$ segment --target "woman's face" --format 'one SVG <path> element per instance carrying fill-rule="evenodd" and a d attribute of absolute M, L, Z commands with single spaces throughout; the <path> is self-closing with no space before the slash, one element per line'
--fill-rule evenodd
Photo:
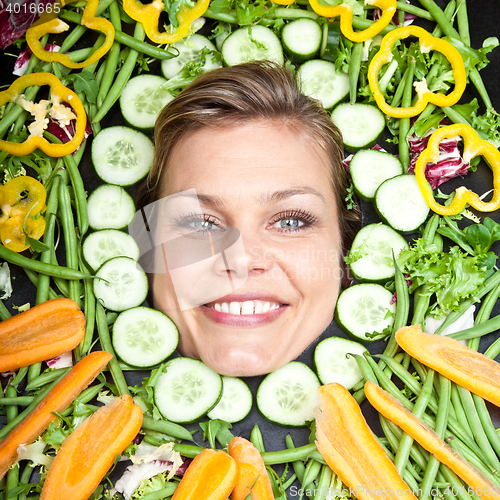
<path fill-rule="evenodd" d="M 178 327 L 180 334 L 179 350 L 182 355 L 200 359 L 220 374 L 235 376 L 252 376 L 271 372 L 300 355 L 307 346 L 317 338 L 332 320 L 342 278 L 341 243 L 335 197 L 331 184 L 330 167 L 325 152 L 309 138 L 287 127 L 260 120 L 241 125 L 218 128 L 203 128 L 187 134 L 175 145 L 161 182 L 160 198 L 168 197 L 167 210 L 157 229 L 171 235 L 167 240 L 184 233 L 188 246 L 204 239 L 212 243 L 229 227 L 238 229 L 240 238 L 223 260 L 220 254 L 204 262 L 210 262 L 212 278 L 192 280 L 186 267 L 185 280 L 181 272 L 154 274 L 152 286 L 155 307 L 167 313 Z M 197 297 L 192 307 L 180 305 L 186 289 L 191 289 Z M 195 189 L 196 197 L 177 194 L 187 191 L 192 195 Z M 219 283 L 231 283 L 230 289 Z"/>

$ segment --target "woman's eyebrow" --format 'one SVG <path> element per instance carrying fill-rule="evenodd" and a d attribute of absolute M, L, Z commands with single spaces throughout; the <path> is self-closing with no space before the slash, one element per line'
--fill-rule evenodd
<path fill-rule="evenodd" d="M 320 198 L 324 202 L 326 202 L 325 197 L 320 192 L 313 188 L 307 187 L 299 187 L 297 188 L 293 188 L 271 192 L 265 194 L 259 197 L 258 202 L 262 205 L 267 205 L 288 199 L 288 198 L 299 195 L 306 195 L 311 194 Z M 200 193 L 188 193 L 183 192 L 170 195 L 176 197 L 185 197 L 197 199 L 201 204 L 214 207 L 220 207 L 224 205 L 224 200 L 218 196 Z"/>

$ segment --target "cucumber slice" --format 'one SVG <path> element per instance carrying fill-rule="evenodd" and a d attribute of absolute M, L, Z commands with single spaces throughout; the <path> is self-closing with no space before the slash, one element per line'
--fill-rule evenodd
<path fill-rule="evenodd" d="M 374 200 L 376 210 L 382 219 L 393 228 L 398 231 L 406 233 L 413 232 L 425 222 L 429 214 L 430 210 L 422 194 L 415 175 L 411 174 L 404 174 L 387 180 L 380 185 L 376 192 Z"/>
<path fill-rule="evenodd" d="M 82 254 L 85 261 L 90 268 L 95 271 L 105 262 L 113 257 L 124 256 L 129 257 L 137 261 L 140 255 L 140 250 L 134 238 L 125 232 L 113 229 L 106 229 L 92 233 L 86 237 L 82 246 Z"/>
<path fill-rule="evenodd" d="M 135 205 L 133 199 L 124 188 L 114 185 L 101 185 L 91 193 L 88 199 L 88 215 L 90 227 L 96 230 L 107 229 L 122 229 L 128 226 L 135 214 Z"/>
<path fill-rule="evenodd" d="M 228 36 L 223 43 L 221 52 L 225 63 L 229 66 L 257 60 L 269 60 L 280 64 L 284 64 L 284 59 L 281 42 L 271 29 L 265 27 L 260 25 L 256 25 L 251 27 L 239 28 Z"/>
<path fill-rule="evenodd" d="M 342 133 L 345 148 L 349 151 L 354 152 L 362 148 L 369 148 L 375 143 L 385 129 L 385 116 L 378 108 L 369 104 L 352 103 L 344 103 L 337 106 L 333 111 L 331 115 L 331 119 L 339 128 Z"/>
<path fill-rule="evenodd" d="M 216 406 L 206 414 L 211 419 L 220 419 L 230 423 L 234 423 L 243 420 L 251 410 L 253 401 L 252 394 L 247 384 L 239 378 L 233 377 L 223 376 L 222 379 L 223 384 L 222 397 Z"/>
<path fill-rule="evenodd" d="M 330 19 L 329 22 L 323 24 L 322 42 L 319 55 L 322 59 L 333 62 L 336 62 L 338 55 L 338 50 L 340 39 L 340 22 L 333 22 L 332 23 Z"/>
<path fill-rule="evenodd" d="M 203 72 L 220 67 L 221 65 L 219 58 L 207 52 L 216 52 L 216 46 L 207 38 L 199 34 L 192 34 L 189 38 L 173 43 L 173 45 L 179 52 L 179 56 L 169 59 L 162 60 L 161 69 L 162 73 L 167 80 L 171 79 L 182 70 L 186 63 L 192 61 L 201 60 L 200 57 L 204 57 L 204 64 L 202 68 Z M 199 54 L 203 51 L 205 55 Z"/>
<path fill-rule="evenodd" d="M 300 18 L 286 24 L 283 28 L 281 36 L 284 50 L 288 57 L 293 60 L 299 62 L 303 62 L 315 57 L 320 48 L 322 39 L 322 30 L 319 24 L 314 20 L 307 18 Z"/>
<path fill-rule="evenodd" d="M 315 373 L 306 365 L 300 362 L 293 361 L 266 376 L 258 388 L 256 399 L 258 408 L 264 417 L 271 421 L 283 426 L 297 427 L 304 426 L 310 421 L 314 419 L 314 407 L 318 405 L 317 391 L 320 385 L 319 381 Z"/>
<path fill-rule="evenodd" d="M 177 347 L 179 337 L 177 327 L 170 318 L 160 311 L 147 307 L 139 306 L 122 312 L 117 318 L 113 325 L 112 343 L 115 351 L 119 358 L 129 365 L 142 368 L 149 368 L 159 364 L 169 357 Z"/>
<path fill-rule="evenodd" d="M 166 89 L 161 86 L 167 82 L 167 80 L 157 75 L 145 74 L 131 78 L 124 88 L 120 96 L 119 102 L 122 114 L 125 120 L 133 127 L 149 131 L 153 129 L 156 120 L 159 114 L 165 105 L 173 99 L 173 95 Z"/>
<path fill-rule="evenodd" d="M 349 254 L 347 259 L 351 272 L 356 279 L 361 282 L 368 281 L 372 282 L 383 283 L 394 277 L 395 273 L 395 269 L 393 258 L 397 258 L 401 250 L 408 247 L 406 240 L 397 232 L 385 224 L 379 223 L 367 225 L 359 231 L 354 240 Z"/>
<path fill-rule="evenodd" d="M 371 342 L 385 338 L 389 334 L 393 324 L 396 307 L 395 303 L 390 304 L 394 295 L 381 285 L 365 283 L 352 286 L 343 291 L 340 295 L 337 301 L 336 312 L 336 320 L 338 325 L 349 335 L 358 341 Z"/>
<path fill-rule="evenodd" d="M 296 75 L 298 83 L 302 93 L 320 101 L 325 109 L 331 108 L 348 95 L 349 91 L 349 76 L 343 73 L 337 73 L 336 68 L 334 63 L 327 61 L 317 59 L 308 61 L 300 66 Z"/>
<path fill-rule="evenodd" d="M 314 362 L 318 376 L 322 384 L 334 383 L 338 383 L 344 386 L 347 390 L 351 390 L 354 386 L 364 378 L 354 357 L 348 354 L 357 354 L 362 355 L 369 350 L 357 342 L 339 337 L 330 337 L 323 340 L 316 346 L 314 354 Z"/>
<path fill-rule="evenodd" d="M 95 276 L 102 279 L 95 279 L 93 282 L 93 289 L 97 300 L 107 309 L 118 312 L 141 305 L 145 301 L 148 291 L 148 282 L 146 274 L 135 260 L 128 257 L 116 257 L 104 263 L 98 270 Z"/>
<path fill-rule="evenodd" d="M 97 134 L 92 143 L 92 161 L 97 174 L 103 181 L 113 185 L 126 186 L 134 184 L 146 176 L 152 165 L 154 153 L 154 146 L 152 141 L 144 134 L 128 127 L 120 126 L 114 126 L 102 130 Z"/>
<path fill-rule="evenodd" d="M 350 162 L 349 167 L 354 188 L 359 197 L 369 201 L 372 201 L 379 186 L 387 179 L 403 174 L 403 167 L 399 159 L 389 153 L 372 149 L 362 149 L 355 154 Z"/>
<path fill-rule="evenodd" d="M 168 420 L 182 424 L 196 421 L 208 413 L 220 400 L 222 393 L 222 377 L 200 361 L 191 358 L 179 357 L 168 362 L 165 367 L 165 371 L 158 378 L 154 388 L 154 400 L 161 414 Z"/>

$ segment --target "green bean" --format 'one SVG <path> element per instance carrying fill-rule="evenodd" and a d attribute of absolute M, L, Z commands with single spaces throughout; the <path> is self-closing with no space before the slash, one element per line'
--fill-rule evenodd
<path fill-rule="evenodd" d="M 300 460 L 296 460 L 292 462 L 292 466 L 297 477 L 300 483 L 302 484 L 305 470 L 305 466 L 303 462 Z M 295 446 L 292 439 L 290 435 L 286 435 L 285 442 L 288 449 L 295 449 Z"/>
<path fill-rule="evenodd" d="M 17 396 L 15 397 L 6 397 L 0 398 L 0 406 L 12 406 L 12 405 L 25 407 L 30 405 L 33 401 L 34 400 L 34 396 Z"/>
<path fill-rule="evenodd" d="M 434 19 L 430 13 L 426 10 L 409 4 L 403 1 L 397 1 L 397 10 L 405 12 L 416 15 L 420 18 L 425 19 L 430 21 L 434 21 Z"/>
<path fill-rule="evenodd" d="M 322 467 L 321 463 L 313 459 L 308 459 L 305 470 L 303 478 L 302 485 L 303 489 L 311 488 L 313 481 L 317 478 L 320 473 Z"/>
<path fill-rule="evenodd" d="M 500 462 L 493 449 L 483 428 L 470 392 L 463 387 L 457 386 L 457 390 L 464 409 L 467 420 L 477 443 L 483 452 L 488 464 L 495 470 L 500 470 Z"/>
<path fill-rule="evenodd" d="M 70 197 L 67 185 L 63 181 L 59 185 L 59 212 L 62 225 L 65 247 L 66 262 L 68 267 L 72 269 L 79 269 L 78 256 L 78 247 L 74 221 Z M 79 308 L 81 308 L 80 287 L 80 282 L 77 280 L 73 280 L 68 283 L 69 287 L 69 298 L 76 302 Z"/>
<path fill-rule="evenodd" d="M 423 324 L 427 312 L 429 308 L 431 296 L 428 285 L 421 285 L 418 290 L 419 290 L 418 296 L 418 300 L 414 300 L 414 308 L 413 315 L 411 323 L 413 325 Z"/>
<path fill-rule="evenodd" d="M 436 235 L 436 231 L 439 225 L 439 215 L 435 214 L 430 217 L 425 226 L 422 235 L 421 239 L 425 247 L 433 244 L 435 235 Z"/>
<path fill-rule="evenodd" d="M 255 448 L 260 452 L 258 453 L 264 453 L 265 449 L 262 434 L 257 424 L 255 424 L 251 432 L 250 439 Z"/>
<path fill-rule="evenodd" d="M 40 253 L 40 262 L 45 263 L 51 263 L 51 256 L 54 246 L 54 235 L 58 205 L 59 190 L 60 176 L 56 175 L 53 180 L 47 203 L 46 220 L 46 226 L 43 241 L 50 248 Z M 46 275 L 40 275 L 38 281 L 36 303 L 38 304 L 46 301 L 48 297 L 50 284 L 50 277 Z"/>
<path fill-rule="evenodd" d="M 492 359 L 496 358 L 500 353 L 500 338 L 498 338 L 488 347 L 484 353 L 484 355 Z"/>
<path fill-rule="evenodd" d="M 193 445 L 180 444 L 176 443 L 175 445 L 174 443 L 174 451 L 178 452 L 183 456 L 187 458 L 193 458 L 200 454 L 205 448 Z M 143 423 L 143 428 L 144 426 L 144 421 Z"/>
<path fill-rule="evenodd" d="M 439 396 L 439 403 L 436 418 L 435 433 L 442 439 L 446 430 L 449 413 L 451 390 L 451 382 L 445 377 L 440 375 L 438 378 L 440 387 Z M 434 482 L 439 469 L 440 463 L 433 454 L 431 455 L 427 464 L 420 487 L 422 494 L 418 500 L 425 500 L 429 497 L 431 488 Z"/>
<path fill-rule="evenodd" d="M 479 324 L 456 333 L 450 334 L 450 337 L 459 340 L 464 340 L 478 338 L 495 331 L 500 328 L 500 315 L 496 316 Z"/>
<path fill-rule="evenodd" d="M 395 273 L 396 303 L 396 313 L 393 326 L 393 334 L 391 337 L 391 341 L 396 342 L 392 337 L 394 337 L 397 330 L 402 327 L 407 325 L 409 313 L 409 292 L 406 280 L 403 274 L 396 263 L 394 258 Z M 390 350 L 394 351 L 395 347 Z"/>
<path fill-rule="evenodd" d="M 26 269 L 24 269 L 24 271 L 28 278 L 34 286 L 38 289 L 39 281 L 39 276 L 43 276 Z M 58 297 L 57 293 L 50 287 L 49 287 L 47 300 L 49 299 L 53 299 Z"/>
<path fill-rule="evenodd" d="M 135 49 L 131 49 L 116 78 L 101 106 L 98 113 L 94 118 L 94 122 L 99 122 L 107 113 L 118 99 L 125 85 L 129 79 L 135 67 L 135 65 L 139 52 Z M 141 23 L 137 23 L 134 32 L 134 38 L 143 41 L 145 36 L 145 33 Z"/>
<path fill-rule="evenodd" d="M 497 454 L 500 455 L 500 438 L 496 432 L 495 428 L 492 422 L 491 417 L 486 405 L 485 400 L 474 394 L 472 394 L 472 398 L 475 406 L 477 414 L 479 418 L 481 427 L 484 431 L 487 437 L 489 442 Z"/>
<path fill-rule="evenodd" d="M 85 355 L 91 350 L 95 328 L 96 308 L 96 300 L 94 295 L 92 282 L 89 280 L 84 280 L 84 303 L 85 325 L 85 336 L 78 348 L 78 352 L 81 357 Z M 87 269 L 81 261 L 80 264 L 83 272 L 87 272 Z"/>
<path fill-rule="evenodd" d="M 492 311 L 500 295 L 500 285 L 490 291 L 484 299 L 478 312 L 475 319 L 475 324 L 478 325 L 484 322 L 489 319 Z"/>
<path fill-rule="evenodd" d="M 79 394 L 75 401 L 77 401 L 81 403 L 86 404 L 93 400 L 99 393 L 104 386 L 104 382 L 100 384 L 89 387 L 83 391 Z M 68 416 L 72 414 L 74 410 L 75 404 L 76 403 L 72 403 L 68 408 L 61 412 L 62 416 Z"/>
<path fill-rule="evenodd" d="M 0 302 L 0 320 L 4 320 L 7 319 L 12 316 L 5 305 L 1 299 Z"/>
<path fill-rule="evenodd" d="M 268 452 L 263 453 L 262 456 L 263 460 L 266 465 L 270 465 L 281 464 L 291 462 L 298 460 L 305 460 L 312 451 L 317 451 L 316 445 L 314 443 L 291 449 L 278 451 Z"/>
<path fill-rule="evenodd" d="M 193 438 L 191 434 L 188 430 L 181 426 L 172 422 L 165 420 L 156 420 L 148 416 L 144 416 L 143 419 L 142 428 L 145 430 L 155 431 L 160 432 L 166 434 L 175 438 L 189 441 L 193 441 Z"/>
<path fill-rule="evenodd" d="M 422 390 L 422 386 L 415 377 L 414 377 L 405 369 L 398 363 L 393 359 L 383 354 L 381 355 L 374 356 L 384 361 L 394 374 L 417 396 L 419 396 Z"/>
<path fill-rule="evenodd" d="M 399 120 L 399 140 L 398 144 L 399 154 L 399 158 L 403 166 L 405 173 L 409 167 L 409 145 L 407 139 L 407 135 L 410 128 L 410 118 L 403 118 Z M 401 106 L 404 108 L 411 106 L 412 100 L 413 83 L 416 64 L 416 61 L 412 58 L 408 65 L 408 75 L 405 83 Z"/>
<path fill-rule="evenodd" d="M 426 379 L 421 391 L 416 401 L 413 409 L 413 413 L 417 418 L 421 418 L 426 409 L 432 393 L 434 373 L 432 370 Z M 405 469 L 413 442 L 413 439 L 408 434 L 404 434 L 401 438 L 394 462 L 397 469 L 400 473 Z"/>
<path fill-rule="evenodd" d="M 355 359 L 362 374 L 365 381 L 370 381 L 374 383 L 378 384 L 377 378 L 373 370 L 368 363 L 366 357 L 359 355 L 355 354 L 351 354 Z"/>
<path fill-rule="evenodd" d="M 69 366 L 64 368 L 60 368 L 47 371 L 37 377 L 30 380 L 25 389 L 28 392 L 37 389 L 46 385 L 66 374 L 70 370 Z"/>
<path fill-rule="evenodd" d="M 283 484 L 283 488 L 285 491 L 295 482 L 297 478 L 295 474 L 292 474 L 288 480 L 284 483 Z"/>
<path fill-rule="evenodd" d="M 458 0 L 458 7 L 457 14 L 456 18 L 461 41 L 466 45 L 471 46 L 467 9 L 466 0 Z"/>
<path fill-rule="evenodd" d="M 356 102 L 357 91 L 359 75 L 361 66 L 361 61 L 363 50 L 363 43 L 354 43 L 351 50 L 351 56 L 349 64 L 348 75 L 349 76 L 350 102 L 352 104 Z"/>
<path fill-rule="evenodd" d="M 451 491 L 454 492 L 459 500 L 472 500 L 471 496 L 467 493 L 467 489 L 463 487 L 463 484 L 453 471 L 443 464 L 440 464 L 439 470 L 441 471 L 446 480 L 450 483 Z"/>
<path fill-rule="evenodd" d="M 64 158 L 65 164 L 68 171 L 75 198 L 76 209 L 79 233 L 81 238 L 87 231 L 89 226 L 88 219 L 87 201 L 85 188 L 77 163 L 72 155 L 66 155 Z M 78 152 L 81 150 L 81 154 L 83 154 L 84 149 L 84 144 L 82 144 Z"/>
<path fill-rule="evenodd" d="M 118 64 L 120 52 L 120 43 L 115 39 L 103 66 L 105 69 L 99 89 L 97 97 L 97 108 L 101 107 L 106 95 L 111 87 Z M 116 3 L 111 4 L 109 9 L 110 19 L 115 29 L 115 32 L 121 30 L 121 22 L 118 4 Z"/>
<path fill-rule="evenodd" d="M 33 468 L 29 465 L 26 465 L 21 476 L 20 482 L 23 484 L 28 484 L 30 481 L 32 473 Z M 19 495 L 18 499 L 21 500 L 26 500 L 27 497 L 25 492 L 21 492 Z"/>
<path fill-rule="evenodd" d="M 161 489 L 147 494 L 142 497 L 142 500 L 162 500 L 172 495 L 176 491 L 178 483 L 168 483 L 165 487 Z"/>
<path fill-rule="evenodd" d="M 17 463 L 9 469 L 6 475 L 6 481 L 4 493 L 5 495 L 5 499 L 12 500 L 17 500 L 19 495 L 10 493 L 19 486 L 19 475 L 20 467 L 19 463 Z"/>
<path fill-rule="evenodd" d="M 370 20 L 356 16 L 353 16 L 352 22 L 352 26 L 357 29 L 362 30 L 368 29 L 370 26 L 374 24 L 374 22 Z M 388 33 L 397 28 L 397 26 L 393 25 L 389 25 L 379 32 L 382 36 Z"/>
<path fill-rule="evenodd" d="M 10 381 L 10 385 L 12 385 L 16 387 L 23 381 L 26 376 L 28 372 L 28 368 L 27 366 L 25 367 L 21 367 L 15 377 Z"/>
<path fill-rule="evenodd" d="M 395 73 L 398 68 L 399 64 L 396 58 L 392 60 L 383 74 L 379 80 L 379 88 L 382 93 L 385 93 L 388 86 Z"/>
<path fill-rule="evenodd" d="M 317 493 L 314 500 L 326 500 L 329 490 L 329 486 L 332 480 L 333 476 L 333 471 L 327 465 L 323 465 L 319 476 L 319 480 L 317 486 Z"/>
<path fill-rule="evenodd" d="M 121 369 L 112 345 L 104 309 L 98 302 L 96 308 L 97 329 L 102 349 L 112 354 L 113 358 L 109 361 L 108 366 L 115 384 L 120 394 L 130 394 L 125 378 Z"/>
<path fill-rule="evenodd" d="M 453 24 L 452 21 L 455 12 L 456 4 L 456 0 L 449 0 L 443 12 L 446 19 L 450 24 Z M 435 28 L 431 34 L 435 37 L 438 38 L 442 37 L 443 33 L 441 26 L 438 23 Z"/>

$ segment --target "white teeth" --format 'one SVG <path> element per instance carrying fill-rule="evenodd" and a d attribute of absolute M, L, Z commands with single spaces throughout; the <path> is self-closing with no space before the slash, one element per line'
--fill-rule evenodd
<path fill-rule="evenodd" d="M 253 301 L 246 301 L 242 303 L 241 310 L 241 315 L 246 315 L 255 313 L 254 312 L 254 306 Z"/>
<path fill-rule="evenodd" d="M 257 300 L 252 301 L 214 303 L 212 308 L 219 312 L 240 315 L 263 314 L 274 310 L 280 307 L 279 304 L 275 303 L 265 302 Z"/>
<path fill-rule="evenodd" d="M 229 313 L 232 314 L 240 315 L 241 314 L 240 307 L 240 303 L 238 302 L 231 302 L 229 306 Z"/>

